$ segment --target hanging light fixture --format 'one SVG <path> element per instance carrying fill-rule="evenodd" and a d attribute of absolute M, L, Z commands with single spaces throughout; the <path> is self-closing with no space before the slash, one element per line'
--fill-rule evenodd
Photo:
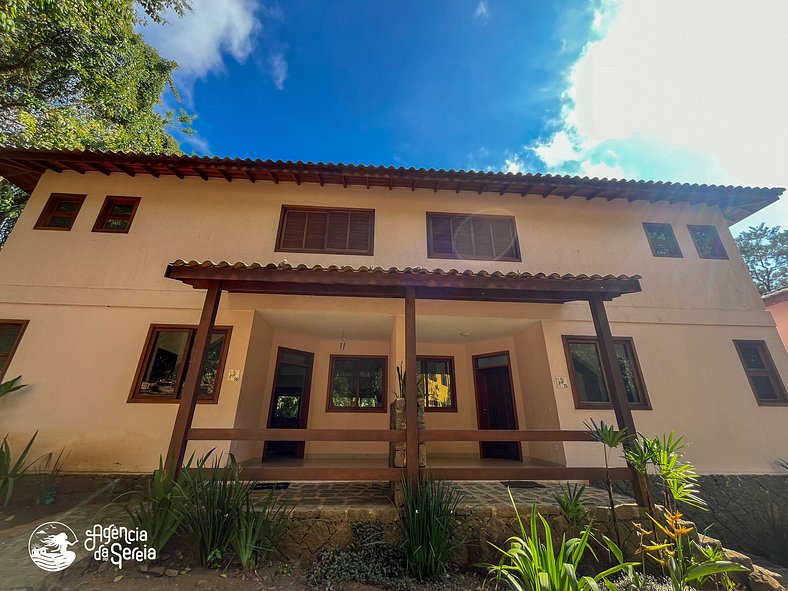
<path fill-rule="evenodd" d="M 344 351 L 346 346 L 346 342 L 345 335 L 344 331 L 342 331 L 339 341 L 339 349 L 340 351 Z"/>

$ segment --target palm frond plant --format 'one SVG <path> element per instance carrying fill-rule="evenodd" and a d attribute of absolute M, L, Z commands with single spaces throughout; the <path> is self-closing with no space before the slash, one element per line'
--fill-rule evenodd
<path fill-rule="evenodd" d="M 28 456 L 39 431 L 36 431 L 17 458 L 14 460 L 11 448 L 8 439 L 8 435 L 5 436 L 0 444 L 0 505 L 4 507 L 9 504 L 20 479 L 27 475 L 31 467 L 43 458 L 44 456 L 28 461 Z"/>
<path fill-rule="evenodd" d="M 568 532 L 572 535 L 578 535 L 580 531 L 587 519 L 588 511 L 583 500 L 583 495 L 585 491 L 586 485 L 566 483 L 565 488 L 562 484 L 558 490 L 553 492 L 553 497 L 567 522 L 568 528 Z"/>
<path fill-rule="evenodd" d="M 592 535 L 591 523 L 586 526 L 579 537 L 566 538 L 564 534 L 558 544 L 547 521 L 537 510 L 535 503 L 531 509 L 529 528 L 525 527 L 509 490 L 510 499 L 515 508 L 520 535 L 510 537 L 506 542 L 507 549 L 503 549 L 491 544 L 502 555 L 497 565 L 486 563 L 478 565 L 487 569 L 499 584 L 516 591 L 599 591 L 601 584 L 611 589 L 610 578 L 640 564 L 636 562 L 625 562 L 620 547 L 604 535 L 603 539 L 611 553 L 619 563 L 592 576 L 579 576 L 578 566 L 587 552 L 596 557 L 590 543 Z"/>
<path fill-rule="evenodd" d="M 259 506 L 255 506 L 252 499 L 248 497 L 246 505 L 240 513 L 238 521 L 231 537 L 231 544 L 243 568 L 247 570 L 253 570 L 259 567 L 270 555 L 282 539 L 287 531 L 287 521 L 290 511 L 286 506 L 278 502 L 277 496 L 272 490 Z"/>
<path fill-rule="evenodd" d="M 52 452 L 45 455 L 42 463 L 36 466 L 35 470 L 39 492 L 38 498 L 36 500 L 37 504 L 49 505 L 53 504 L 55 500 L 57 479 L 60 475 L 64 463 L 68 458 L 70 454 L 63 447 L 56 457 Z"/>
<path fill-rule="evenodd" d="M 658 476 L 661 481 L 665 506 L 676 512 L 676 503 L 683 503 L 707 511 L 707 504 L 699 495 L 698 475 L 691 463 L 682 461 L 684 450 L 686 446 L 683 436 L 677 437 L 673 431 L 660 437 L 652 438 L 653 454 L 653 463 L 656 467 Z"/>
<path fill-rule="evenodd" d="M 628 463 L 637 473 L 644 483 L 644 490 L 646 498 L 646 502 L 649 514 L 654 514 L 654 504 L 649 483 L 649 465 L 653 465 L 654 455 L 654 445 L 652 440 L 638 433 L 636 437 L 632 438 L 624 450 L 624 456 Z"/>
<path fill-rule="evenodd" d="M 6 395 L 19 390 L 27 386 L 25 384 L 21 384 L 21 375 L 0 384 L 0 398 Z"/>

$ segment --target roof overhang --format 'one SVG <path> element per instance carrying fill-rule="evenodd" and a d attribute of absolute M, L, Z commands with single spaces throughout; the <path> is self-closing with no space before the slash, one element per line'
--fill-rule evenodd
<path fill-rule="evenodd" d="M 556 175 L 443 170 L 321 163 L 168 155 L 147 155 L 120 153 L 0 149 L 0 175 L 30 193 L 44 172 L 74 171 L 81 174 L 87 173 L 165 176 L 181 178 L 219 179 L 227 181 L 262 182 L 351 186 L 441 191 L 469 192 L 504 195 L 509 194 L 607 199 L 644 200 L 652 202 L 684 202 L 719 206 L 730 224 L 737 222 L 777 200 L 785 189 L 779 188 L 761 188 L 687 184 L 667 182 L 616 180 Z"/>
<path fill-rule="evenodd" d="M 339 267 L 252 263 L 203 262 L 178 260 L 168 265 L 165 276 L 203 290 L 218 281 L 227 292 L 297 295 L 322 295 L 326 296 L 400 298 L 404 296 L 406 288 L 413 287 L 418 299 L 522 302 L 541 303 L 562 303 L 600 297 L 607 301 L 622 295 L 641 291 L 639 276 L 534 274 L 513 272 L 459 271 L 428 270 L 423 268 Z"/>

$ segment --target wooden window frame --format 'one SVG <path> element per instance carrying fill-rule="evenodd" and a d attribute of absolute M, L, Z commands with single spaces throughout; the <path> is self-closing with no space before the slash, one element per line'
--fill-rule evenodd
<path fill-rule="evenodd" d="M 37 230 L 67 231 L 71 230 L 87 196 L 83 194 L 51 193 L 34 227 Z M 61 217 L 70 217 L 71 223 L 66 227 L 49 226 L 48 224 L 56 212 L 56 208 L 58 204 L 65 201 L 72 201 L 78 203 L 75 212 L 59 212 L 68 214 Z"/>
<path fill-rule="evenodd" d="M 388 388 L 388 356 L 384 355 L 330 355 L 328 383 L 328 389 L 326 405 L 326 412 L 361 413 L 388 413 L 388 398 L 387 394 Z M 380 407 L 369 408 L 357 407 L 338 407 L 333 405 L 333 387 L 334 365 L 336 359 L 379 359 L 383 361 L 382 392 L 382 402 Z"/>
<path fill-rule="evenodd" d="M 659 222 L 642 222 L 643 229 L 645 234 L 653 256 L 659 258 L 683 258 L 683 254 L 677 239 L 671 223 Z M 655 246 L 650 237 L 649 232 L 649 227 L 667 227 L 670 231 L 672 239 L 672 244 L 675 248 L 677 254 L 659 254 L 656 250 Z"/>
<path fill-rule="evenodd" d="M 124 234 L 128 233 L 130 229 L 141 199 L 140 197 L 112 195 L 107 195 L 91 232 L 118 234 Z M 125 229 L 115 229 L 103 227 L 106 221 L 111 218 L 120 218 L 127 219 L 127 225 Z M 110 215 L 111 208 L 116 204 L 132 204 L 132 210 L 130 214 L 114 215 Z"/>
<path fill-rule="evenodd" d="M 694 245 L 700 259 L 724 260 L 729 260 L 729 257 L 720 236 L 716 226 L 712 225 L 698 225 L 688 224 L 687 228 Z M 709 231 L 710 229 L 714 235 L 713 246 L 714 250 L 721 254 L 714 254 L 710 256 L 702 256 L 694 231 Z"/>
<path fill-rule="evenodd" d="M 450 212 L 427 211 L 426 216 L 427 240 L 427 257 L 438 259 L 475 260 L 511 262 L 522 262 L 521 252 L 515 216 L 505 215 L 481 214 L 456 213 Z M 481 256 L 463 256 L 458 254 L 454 241 L 454 236 L 452 235 L 452 254 L 438 253 L 434 253 L 432 220 L 434 216 L 441 216 L 465 220 L 471 220 L 474 218 L 483 218 L 509 221 L 514 235 L 513 243 L 514 257 L 493 258 Z"/>
<path fill-rule="evenodd" d="M 293 205 L 282 205 L 275 246 L 275 252 L 289 252 L 367 256 L 374 256 L 375 230 L 375 210 L 363 208 L 323 207 L 317 207 Z M 327 235 L 329 224 L 327 219 L 325 232 L 323 241 L 324 247 L 319 249 L 293 248 L 286 248 L 282 246 L 286 217 L 289 212 L 320 213 L 326 213 L 329 218 L 332 212 L 341 213 L 364 213 L 369 214 L 369 248 L 364 251 L 353 251 L 345 249 L 330 249 L 325 247 L 327 243 Z"/>
<path fill-rule="evenodd" d="M 129 403 L 149 403 L 180 404 L 180 390 L 181 392 L 186 376 L 186 367 L 190 358 L 198 325 L 176 324 L 151 324 L 149 328 L 129 395 L 127 401 Z M 171 397 L 152 397 L 139 394 L 142 381 L 154 344 L 154 335 L 161 330 L 172 332 L 183 331 L 189 331 L 190 335 L 184 356 L 184 361 L 175 380 L 177 385 L 175 395 Z M 213 332 L 225 332 L 225 341 L 217 367 L 217 377 L 212 398 L 197 398 L 198 404 L 217 404 L 223 379 L 226 360 L 229 352 L 232 330 L 232 326 L 218 326 L 213 327 Z"/>
<path fill-rule="evenodd" d="M 426 356 L 417 356 L 417 362 L 419 365 L 419 375 L 423 374 L 423 369 L 422 362 L 437 361 L 448 361 L 449 365 L 450 387 L 451 405 L 446 407 L 432 407 L 428 406 L 426 396 L 424 407 L 425 412 L 451 412 L 455 413 L 458 412 L 457 407 L 456 382 L 455 375 L 455 364 L 453 356 L 443 356 L 430 355 Z"/>
<path fill-rule="evenodd" d="M 13 359 L 28 325 L 30 320 L 18 319 L 0 319 L 0 325 L 16 325 L 21 327 L 19 332 L 6 358 L 5 367 L 0 367 L 0 383 L 2 383 L 7 369 Z"/>
<path fill-rule="evenodd" d="M 601 367 L 601 355 L 597 337 L 582 335 L 562 335 L 562 339 L 573 398 L 576 409 L 589 409 L 606 410 L 614 408 L 612 402 L 591 402 L 581 400 L 576 381 L 570 346 L 575 343 L 596 345 Z M 635 386 L 640 395 L 641 401 L 637 403 L 629 402 L 629 407 L 633 410 L 652 410 L 652 408 L 634 343 L 634 339 L 630 337 L 613 337 L 614 346 L 619 343 L 629 347 L 630 359 L 633 366 Z M 603 371 L 603 378 L 608 397 L 611 396 L 609 385 Z"/>
<path fill-rule="evenodd" d="M 788 395 L 781 378 L 775 366 L 766 342 L 761 340 L 734 339 L 733 342 L 738 355 L 756 401 L 761 406 L 788 406 Z M 747 367 L 739 345 L 754 345 L 760 348 L 759 352 L 766 366 L 765 370 L 753 370 Z M 778 400 L 764 400 L 759 397 L 755 386 L 752 379 L 754 375 L 769 377 L 778 395 Z"/>

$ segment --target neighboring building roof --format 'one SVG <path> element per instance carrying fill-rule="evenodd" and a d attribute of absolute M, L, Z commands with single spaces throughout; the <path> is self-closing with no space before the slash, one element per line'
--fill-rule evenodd
<path fill-rule="evenodd" d="M 347 296 L 401 297 L 404 287 L 416 288 L 419 297 L 426 299 L 451 299 L 497 301 L 532 301 L 559 303 L 587 298 L 595 294 L 609 300 L 624 294 L 641 292 L 640 276 L 614 275 L 583 275 L 516 272 L 428 269 L 421 267 L 390 268 L 372 267 L 291 265 L 287 263 L 234 263 L 178 259 L 168 265 L 165 276 L 199 288 L 205 288 L 208 282 L 221 281 L 223 289 L 235 292 L 276 293 Z"/>
<path fill-rule="evenodd" d="M 446 191 L 550 196 L 637 200 L 679 202 L 719 206 L 729 223 L 734 223 L 776 201 L 785 189 L 723 186 L 667 182 L 615 180 L 559 175 L 488 172 L 321 163 L 167 155 L 146 155 L 122 153 L 0 149 L 0 174 L 26 191 L 31 192 L 43 173 L 48 170 L 59 172 L 70 170 L 78 172 L 120 173 L 132 176 L 139 175 L 209 178 L 256 181 L 331 184 L 354 186 L 440 190 Z"/>
<path fill-rule="evenodd" d="M 762 296 L 762 301 L 767 307 L 773 305 L 780 303 L 784 301 L 788 300 L 788 288 L 784 288 L 769 293 Z"/>

